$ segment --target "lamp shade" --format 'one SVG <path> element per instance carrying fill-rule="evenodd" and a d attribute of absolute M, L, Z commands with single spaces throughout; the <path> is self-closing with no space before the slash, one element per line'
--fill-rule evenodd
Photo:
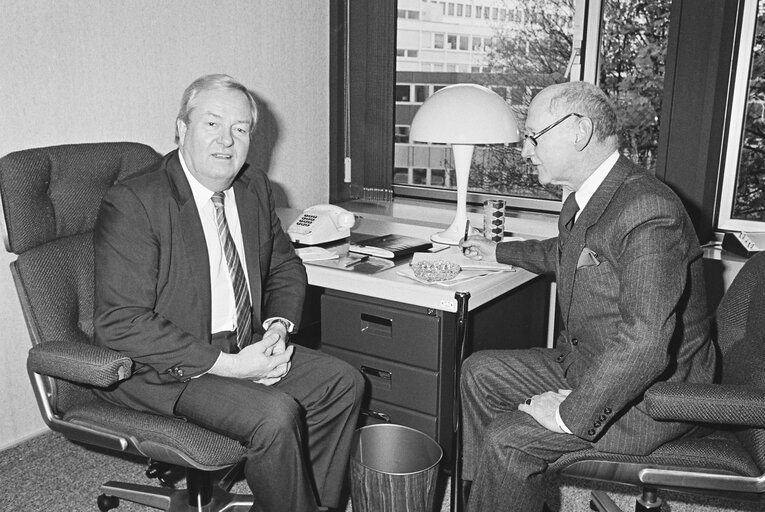
<path fill-rule="evenodd" d="M 455 84 L 439 90 L 429 97 L 418 109 L 412 122 L 410 130 L 410 141 L 455 144 L 500 144 L 520 141 L 520 135 L 518 126 L 511 108 L 498 94 L 483 86 L 472 84 Z"/>

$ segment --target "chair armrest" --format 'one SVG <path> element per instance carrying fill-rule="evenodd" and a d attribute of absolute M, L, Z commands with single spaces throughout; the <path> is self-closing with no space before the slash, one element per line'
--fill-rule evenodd
<path fill-rule="evenodd" d="M 29 352 L 27 363 L 29 370 L 39 374 L 62 379 L 82 384 L 87 384 L 99 387 L 107 387 L 121 380 L 129 378 L 132 373 L 132 360 L 118 352 L 103 347 L 77 342 L 55 341 L 40 344 L 33 347 Z"/>
<path fill-rule="evenodd" d="M 654 419 L 690 422 L 747 426 L 765 428 L 765 390 L 753 387 L 730 385 L 662 382 L 652 386 L 645 395 L 648 412 Z"/>

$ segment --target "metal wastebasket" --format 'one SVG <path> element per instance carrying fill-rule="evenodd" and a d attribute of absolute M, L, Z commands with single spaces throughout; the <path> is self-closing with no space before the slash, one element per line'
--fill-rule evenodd
<path fill-rule="evenodd" d="M 433 512 L 439 462 L 443 455 L 442 449 L 432 438 L 417 430 L 400 425 L 390 424 L 377 424 L 363 427 L 356 431 L 353 449 L 351 455 L 351 495 L 353 512 Z"/>

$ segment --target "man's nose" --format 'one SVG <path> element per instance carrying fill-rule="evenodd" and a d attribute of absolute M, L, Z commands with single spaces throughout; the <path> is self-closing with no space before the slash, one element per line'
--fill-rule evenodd
<path fill-rule="evenodd" d="M 224 146 L 228 147 L 232 145 L 233 143 L 233 137 L 229 130 L 222 130 L 219 135 L 218 140 L 219 143 Z"/>
<path fill-rule="evenodd" d="M 522 141 L 522 148 L 521 155 L 523 158 L 530 159 L 532 156 L 534 150 L 534 146 L 529 139 L 524 137 Z"/>

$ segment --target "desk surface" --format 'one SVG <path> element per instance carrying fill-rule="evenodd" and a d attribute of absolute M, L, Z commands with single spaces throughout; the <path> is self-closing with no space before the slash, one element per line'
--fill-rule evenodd
<path fill-rule="evenodd" d="M 457 301 L 454 295 L 458 292 L 470 292 L 468 308 L 472 310 L 535 278 L 535 274 L 519 268 L 512 272 L 499 272 L 447 286 L 435 284 L 429 285 L 420 283 L 395 272 L 400 265 L 408 265 L 408 258 L 396 262 L 396 266 L 373 274 L 365 274 L 316 265 L 306 264 L 309 285 L 321 287 L 450 312 L 457 312 Z M 434 228 L 370 218 L 360 216 L 353 231 L 372 235 L 381 235 L 389 233 L 413 236 L 429 239 L 430 235 L 439 230 Z M 277 212 L 285 228 L 300 214 L 299 210 L 279 208 Z"/>

